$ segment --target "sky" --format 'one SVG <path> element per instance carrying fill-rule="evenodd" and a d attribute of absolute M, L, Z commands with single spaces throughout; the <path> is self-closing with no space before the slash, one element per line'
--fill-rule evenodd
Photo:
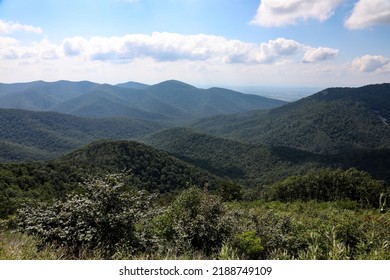
<path fill-rule="evenodd" d="M 198 86 L 249 87 L 311 87 L 322 88 L 338 86 L 360 86 L 368 84 L 390 82 L 390 0 L 159 0 L 0 0 L 0 83 L 26 82 L 37 80 L 51 81 L 64 80 L 78 81 L 83 80 L 113 84 L 130 81 L 152 84 L 171 79 L 179 80 Z"/>

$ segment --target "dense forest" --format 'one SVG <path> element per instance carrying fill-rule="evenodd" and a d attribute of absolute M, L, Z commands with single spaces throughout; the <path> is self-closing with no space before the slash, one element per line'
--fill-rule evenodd
<path fill-rule="evenodd" d="M 277 108 L 251 111 L 252 96 L 247 99 L 239 93 L 220 89 L 201 90 L 177 81 L 170 81 L 152 86 L 130 83 L 115 86 L 99 85 L 87 82 L 73 83 L 63 81 L 55 83 L 38 82 L 26 84 L 0 85 L 0 97 L 8 102 L 12 93 L 30 106 L 49 104 L 50 108 L 82 100 L 78 105 L 95 110 L 95 105 L 107 98 L 117 107 L 124 100 L 139 98 L 141 91 L 148 99 L 138 99 L 144 110 L 157 106 L 165 117 L 164 121 L 153 120 L 154 112 L 148 110 L 145 118 L 116 116 L 90 117 L 48 112 L 38 112 L 16 109 L 0 109 L 1 124 L 0 137 L 0 259 L 288 259 L 390 259 L 390 171 L 390 129 L 388 124 L 390 89 L 389 84 L 352 88 L 332 88 L 286 105 L 265 100 Z M 220 94 L 226 97 L 217 111 L 226 109 L 226 114 L 193 120 L 194 115 L 208 115 L 201 110 L 214 110 Z M 172 116 L 186 111 L 193 100 L 202 104 L 191 109 L 185 119 L 173 121 Z"/>

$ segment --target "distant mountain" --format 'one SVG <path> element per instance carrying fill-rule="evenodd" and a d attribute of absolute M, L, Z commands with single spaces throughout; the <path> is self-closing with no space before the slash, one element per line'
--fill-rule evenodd
<path fill-rule="evenodd" d="M 371 85 L 359 88 L 330 88 L 308 97 L 268 111 L 254 111 L 233 115 L 215 116 L 201 120 L 193 124 L 194 128 L 203 132 L 251 143 L 260 143 L 295 148 L 317 153 L 335 153 L 352 149 L 381 149 L 390 148 L 390 107 L 390 84 L 382 84 L 380 85 Z"/>
<path fill-rule="evenodd" d="M 25 90 L 25 89 L 35 87 L 40 87 L 46 85 L 47 83 L 43 81 L 33 81 L 35 82 L 17 83 L 6 84 L 4 83 L 0 83 L 0 97 L 6 95 L 10 93 L 12 93 Z"/>
<path fill-rule="evenodd" d="M 127 139 L 150 133 L 159 130 L 162 126 L 158 123 L 147 121 L 123 119 L 91 119 L 51 112 L 36 112 L 13 109 L 0 109 L 0 161 L 11 161 L 52 158 L 75 149 L 92 141 L 98 139 Z"/>
<path fill-rule="evenodd" d="M 150 98 L 141 91 L 133 89 L 119 88 L 107 85 L 103 85 L 85 94 L 57 105 L 51 109 L 54 111 L 73 115 L 91 117 L 125 117 L 134 119 L 153 120 L 158 120 L 162 121 L 170 119 L 169 118 L 157 112 L 151 112 L 147 111 L 142 108 L 143 100 L 149 100 Z M 160 106 L 163 107 L 165 103 Z"/>
<path fill-rule="evenodd" d="M 39 93 L 44 94 L 51 95 L 51 97 L 60 101 L 68 100 L 81 95 L 88 92 L 99 85 L 99 84 L 94 83 L 87 81 L 74 82 L 68 81 L 46 82 L 42 81 L 38 81 L 34 82 L 23 83 L 7 84 L 0 84 L 0 97 L 7 96 L 11 99 L 13 95 L 18 93 L 27 97 L 28 94 L 33 95 Z"/>
<path fill-rule="evenodd" d="M 183 110 L 189 115 L 194 118 L 198 118 L 204 116 L 209 116 L 221 114 L 232 114 L 257 109 L 266 109 L 278 107 L 286 104 L 286 102 L 249 94 L 243 94 L 235 91 L 219 88 L 199 89 L 179 81 L 169 80 L 149 87 L 147 91 L 162 101 Z"/>
<path fill-rule="evenodd" d="M 81 116 L 98 117 L 126 117 L 134 119 L 171 121 L 189 121 L 197 118 L 221 114 L 229 114 L 243 112 L 256 109 L 265 109 L 274 108 L 286 104 L 286 102 L 262 97 L 255 95 L 244 94 L 222 88 L 200 89 L 178 81 L 171 80 L 151 86 L 133 82 L 121 84 L 114 86 L 106 84 L 97 84 L 89 82 L 76 82 L 60 81 L 51 83 L 37 82 L 22 84 L 0 84 L 0 107 L 39 111 L 53 111 Z"/>
<path fill-rule="evenodd" d="M 149 85 L 141 83 L 131 81 L 129 82 L 117 84 L 115 86 L 127 88 L 138 89 L 145 89 L 150 86 Z"/>

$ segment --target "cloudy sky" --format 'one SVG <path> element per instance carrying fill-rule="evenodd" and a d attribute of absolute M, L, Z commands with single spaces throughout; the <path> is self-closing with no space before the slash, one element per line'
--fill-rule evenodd
<path fill-rule="evenodd" d="M 102 83 L 116 83 L 128 81 L 136 81 L 151 84 L 170 79 L 181 80 L 195 85 L 226 86 L 326 87 L 339 86 L 360 86 L 365 84 L 390 82 L 390 0 L 160 0 L 0 0 L 0 82 L 6 83 L 39 80 L 51 81 L 60 80 L 89 80 Z"/>

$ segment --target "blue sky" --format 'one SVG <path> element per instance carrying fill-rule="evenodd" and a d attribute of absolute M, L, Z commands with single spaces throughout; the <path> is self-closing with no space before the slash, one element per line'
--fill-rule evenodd
<path fill-rule="evenodd" d="M 20 82 L 36 80 L 88 80 L 104 83 L 117 83 L 131 80 L 151 84 L 170 79 L 177 79 L 199 86 L 214 86 L 237 87 L 241 86 L 310 87 L 357 86 L 373 83 L 390 82 L 390 0 L 189 0 L 0 0 L 0 82 Z"/>

